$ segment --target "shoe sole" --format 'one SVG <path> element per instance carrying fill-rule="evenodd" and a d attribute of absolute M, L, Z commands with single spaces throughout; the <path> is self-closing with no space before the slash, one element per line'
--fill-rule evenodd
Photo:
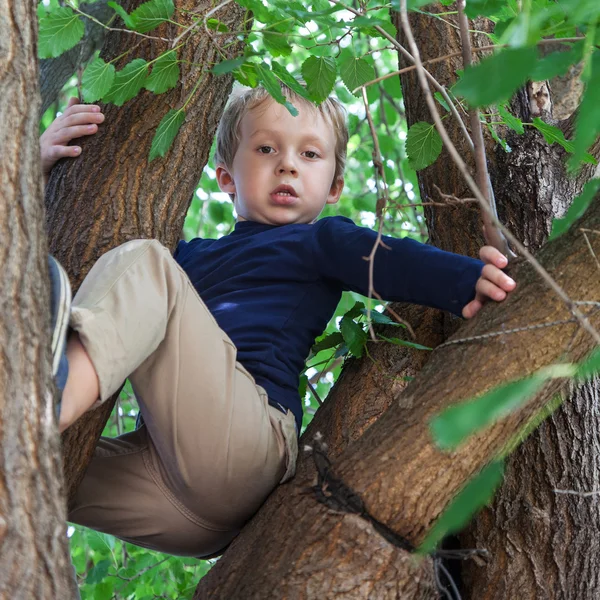
<path fill-rule="evenodd" d="M 72 297 L 70 283 L 67 274 L 62 266 L 55 260 L 60 287 L 57 302 L 57 313 L 56 324 L 53 331 L 51 346 L 52 354 L 52 372 L 54 377 L 57 374 L 61 357 L 63 353 L 66 342 L 66 335 L 69 322 L 71 303 Z"/>

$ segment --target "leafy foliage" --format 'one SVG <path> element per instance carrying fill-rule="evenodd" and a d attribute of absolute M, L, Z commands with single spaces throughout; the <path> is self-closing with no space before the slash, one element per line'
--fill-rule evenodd
<path fill-rule="evenodd" d="M 129 63 L 120 71 L 116 73 L 113 84 L 109 91 L 102 99 L 106 102 L 111 102 L 118 106 L 122 106 L 126 101 L 133 99 L 145 85 L 148 73 L 148 63 L 143 59 L 135 59 Z"/>
<path fill-rule="evenodd" d="M 408 156 L 410 166 L 416 170 L 420 170 L 434 163 L 441 152 L 442 148 L 442 140 L 434 125 L 426 122 L 417 122 L 409 129 L 406 141 L 406 149 Z"/>
<path fill-rule="evenodd" d="M 175 50 L 170 50 L 160 55 L 156 60 L 152 69 L 152 73 L 148 78 L 145 84 L 146 89 L 157 94 L 161 94 L 172 88 L 176 87 L 180 76 L 180 71 L 177 59 L 177 54 Z"/>
<path fill-rule="evenodd" d="M 171 145 L 185 119 L 185 112 L 182 108 L 178 110 L 170 110 L 161 121 L 152 142 L 149 161 L 151 161 L 158 157 L 164 157 Z"/>
<path fill-rule="evenodd" d="M 40 19 L 39 28 L 38 53 L 40 58 L 50 58 L 57 57 L 77 44 L 83 36 L 84 32 L 84 24 L 80 17 L 69 7 L 59 7 L 54 10 L 43 15 Z"/>
<path fill-rule="evenodd" d="M 100 57 L 96 57 L 88 65 L 82 76 L 82 92 L 84 101 L 88 103 L 93 103 L 107 95 L 113 85 L 115 78 L 115 67 L 110 63 L 105 63 Z"/>

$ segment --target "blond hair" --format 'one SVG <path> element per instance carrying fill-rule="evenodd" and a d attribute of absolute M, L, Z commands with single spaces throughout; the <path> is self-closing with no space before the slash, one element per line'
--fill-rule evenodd
<path fill-rule="evenodd" d="M 262 87 L 251 88 L 239 88 L 233 92 L 225 109 L 217 130 L 216 141 L 215 164 L 222 164 L 230 168 L 239 146 L 240 138 L 240 124 L 243 117 L 252 109 L 256 107 L 272 96 Z M 320 113 L 324 120 L 333 127 L 336 139 L 335 150 L 335 157 L 336 165 L 333 182 L 343 175 L 345 169 L 348 138 L 348 131 L 346 123 L 346 111 L 337 98 L 329 97 L 317 106 L 295 92 L 285 84 L 281 84 L 281 91 L 285 98 L 293 104 L 300 104 Z"/>

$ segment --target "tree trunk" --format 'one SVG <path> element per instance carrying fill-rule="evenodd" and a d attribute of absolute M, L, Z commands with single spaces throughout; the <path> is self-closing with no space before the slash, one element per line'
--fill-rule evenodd
<path fill-rule="evenodd" d="M 476 599 L 518 598 L 597 598 L 600 592 L 598 577 L 589 576 L 591 550 L 598 548 L 597 530 L 600 526 L 600 513 L 589 504 L 594 500 L 554 494 L 554 488 L 592 489 L 590 478 L 600 460 L 600 448 L 597 441 L 597 385 L 597 381 L 583 385 L 511 458 L 503 486 L 492 507 L 475 520 L 468 534 L 462 537 L 463 546 L 487 549 L 490 554 L 489 564 L 465 562 L 465 597 Z M 503 131 L 513 152 L 505 153 L 498 145 L 494 150 L 488 140 L 490 170 L 501 219 L 529 249 L 538 249 L 548 237 L 552 218 L 562 215 L 594 171 L 595 166 L 585 166 L 576 177 L 568 177 L 564 169 L 565 153 L 557 145 L 550 147 L 539 133 L 528 128 L 525 136 Z M 425 60 L 460 50 L 459 32 L 441 21 L 411 14 L 411 24 Z M 458 221 L 448 218 L 456 210 L 432 208 L 427 211 L 427 223 L 432 237 L 450 251 L 464 252 L 463 229 Z M 452 164 L 443 174 L 439 162 L 419 175 L 422 197 L 432 197 L 435 182 L 447 193 L 461 197 L 461 185 L 453 183 L 460 177 Z M 421 120 L 431 120 L 414 74 L 408 73 L 402 79 L 408 124 Z M 538 105 L 532 101 L 527 88 L 518 93 L 511 103 L 514 113 L 526 123 L 540 114 Z M 435 77 L 447 86 L 454 82 L 454 72 L 463 67 L 458 57 L 429 67 Z M 464 140 L 454 128 L 453 138 L 464 157 L 470 154 Z M 570 140 L 573 119 L 566 119 L 561 126 Z M 472 28 L 489 31 L 489 22 L 477 21 Z M 551 104 L 542 111 L 544 118 L 551 119 Z M 582 441 L 574 446 L 573 431 L 577 431 Z M 436 45 L 432 54 L 431 39 L 444 41 Z M 598 143 L 591 153 L 600 155 Z M 475 37 L 475 44 L 486 42 Z"/>
<path fill-rule="evenodd" d="M 77 45 L 57 58 L 45 59 L 40 62 L 40 90 L 42 99 L 40 112 L 41 116 L 56 100 L 60 91 L 66 83 L 76 72 L 80 67 L 88 61 L 97 50 L 101 48 L 107 30 L 91 20 L 85 19 L 85 35 Z M 81 4 L 80 9 L 102 23 L 106 23 L 114 12 L 108 5 L 106 0 L 100 0 L 92 4 Z"/>
<path fill-rule="evenodd" d="M 0 101 L 0 144 L 2 151 L 0 158 L 0 267 L 3 276 L 0 291 L 0 598 L 35 599 L 73 598 L 75 593 L 65 528 L 66 508 L 63 501 L 63 486 L 58 435 L 53 413 L 48 324 L 49 300 L 39 152 L 39 99 L 36 51 L 37 22 L 34 3 L 11 0 L 0 5 L 0 83 L 2 90 Z"/>
<path fill-rule="evenodd" d="M 208 156 L 214 134 L 232 84 L 231 76 L 216 77 L 197 65 L 207 66 L 220 61 L 223 56 L 230 58 L 242 49 L 240 41 L 232 44 L 229 36 L 208 37 L 201 27 L 189 36 L 187 45 L 180 50 L 182 76 L 177 88 L 158 96 L 145 91 L 122 107 L 104 106 L 106 120 L 96 135 L 78 141 L 84 150 L 82 158 L 75 160 L 61 160 L 53 170 L 46 191 L 50 245 L 52 251 L 65 266 L 75 290 L 97 258 L 110 249 L 134 238 L 155 238 L 172 249 L 179 238 L 185 216 Z M 114 403 L 109 401 L 97 410 L 91 412 L 66 431 L 64 438 L 65 472 L 69 497 L 73 496 Z M 109 32 L 102 55 L 107 61 L 128 50 L 132 50 L 117 68 L 137 57 L 153 58 L 169 47 L 169 43 L 139 38 L 122 32 Z M 200 77 L 200 85 L 186 108 L 186 120 L 167 155 L 147 164 L 153 137 L 161 120 L 169 110 L 179 108 L 186 102 Z M 232 3 L 218 16 L 233 32 L 241 29 L 245 10 Z M 175 8 L 204 14 L 213 7 L 211 1 L 177 0 Z M 156 32 L 157 36 L 173 38 L 180 33 L 172 24 L 163 24 Z M 189 13 L 180 12 L 177 19 L 184 24 L 189 22 Z M 125 7 L 130 12 L 139 2 L 128 2 Z"/>

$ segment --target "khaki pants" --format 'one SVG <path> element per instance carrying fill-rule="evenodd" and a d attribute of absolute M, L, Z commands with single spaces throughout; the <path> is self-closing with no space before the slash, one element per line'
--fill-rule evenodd
<path fill-rule="evenodd" d="M 129 376 L 145 423 L 141 429 L 114 439 L 102 438 L 75 498 L 69 520 L 115 536 L 138 545 L 168 553 L 192 556 L 209 556 L 224 549 L 277 485 L 293 476 L 298 449 L 293 413 L 285 414 L 270 406 L 265 392 L 236 360 L 236 347 L 222 331 L 169 251 L 154 240 L 135 240 L 108 252 L 95 264 L 73 301 L 71 327 L 77 331 L 96 369 L 100 384 L 100 403 L 110 397 Z"/>

